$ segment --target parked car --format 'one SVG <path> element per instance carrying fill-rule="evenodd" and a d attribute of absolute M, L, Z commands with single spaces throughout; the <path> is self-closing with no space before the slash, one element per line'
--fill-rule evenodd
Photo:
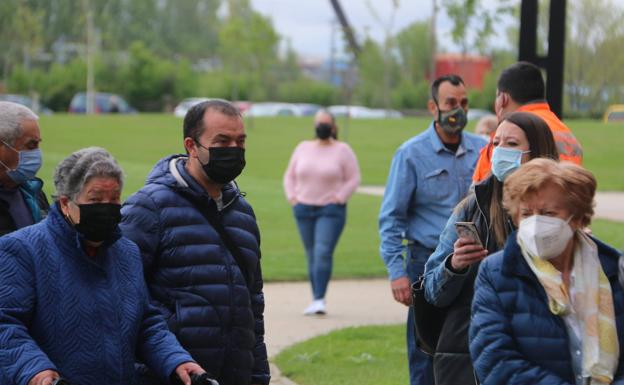
<path fill-rule="evenodd" d="M 295 104 L 285 103 L 267 102 L 265 103 L 256 103 L 252 104 L 250 108 L 246 112 L 246 116 L 253 117 L 261 117 L 284 116 L 298 116 L 298 108 Z"/>
<path fill-rule="evenodd" d="M 129 105 L 122 97 L 116 94 L 96 92 L 95 95 L 95 113 L 118 113 L 125 114 L 136 113 L 136 110 Z M 81 92 L 76 94 L 75 94 L 70 103 L 69 110 L 70 113 L 86 113 L 86 106 L 87 102 L 86 93 Z"/>
<path fill-rule="evenodd" d="M 298 109 L 297 114 L 297 116 L 313 116 L 323 107 L 321 106 L 316 104 L 304 103 L 297 103 L 296 105 Z"/>
<path fill-rule="evenodd" d="M 53 111 L 39 102 L 35 102 L 31 97 L 23 95 L 15 94 L 0 94 L 0 101 L 6 101 L 15 103 L 23 105 L 27 107 L 37 114 L 41 114 L 48 115 L 53 113 Z"/>
<path fill-rule="evenodd" d="M 604 123 L 624 122 L 624 104 L 617 105 L 612 105 L 608 107 L 604 115 L 603 119 Z"/>
<path fill-rule="evenodd" d="M 348 116 L 354 119 L 372 119 L 395 118 L 402 118 L 403 116 L 400 111 L 389 109 L 376 109 L 360 106 L 335 105 L 327 108 L 335 117 L 343 117 Z"/>
<path fill-rule="evenodd" d="M 184 118 L 186 115 L 189 109 L 198 104 L 204 101 L 211 100 L 207 98 L 192 97 L 194 98 L 187 98 L 183 100 L 175 107 L 174 112 L 174 116 Z"/>

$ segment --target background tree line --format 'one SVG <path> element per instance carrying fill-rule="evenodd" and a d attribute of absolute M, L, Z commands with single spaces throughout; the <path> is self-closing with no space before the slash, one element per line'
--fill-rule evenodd
<path fill-rule="evenodd" d="M 403 109 L 424 108 L 429 93 L 428 78 L 434 53 L 442 50 L 431 35 L 430 20 L 415 22 L 394 34 L 387 30 L 384 41 L 378 42 L 360 33 L 361 53 L 339 86 L 306 78 L 300 69 L 295 49 L 276 32 L 270 19 L 255 11 L 247 0 L 4 0 L 0 4 L 0 65 L 3 85 L 7 92 L 39 95 L 42 102 L 55 110 L 66 110 L 73 95 L 85 89 L 86 69 L 86 10 L 93 10 L 95 30 L 95 85 L 98 90 L 120 93 L 135 107 L 144 111 L 160 111 L 189 96 L 202 96 L 254 101 L 273 100 L 324 104 L 350 103 Z M 624 99 L 624 54 L 618 49 L 624 41 L 623 11 L 610 0 L 577 0 L 568 3 L 565 87 L 566 113 L 572 114 L 598 115 L 607 105 Z M 518 19 L 518 0 L 501 0 L 495 9 L 486 9 L 479 0 L 442 0 L 441 6 L 455 25 L 450 36 L 463 53 L 478 53 L 492 57 L 493 71 L 486 77 L 483 90 L 470 90 L 471 106 L 491 109 L 495 92 L 495 81 L 501 69 L 516 59 L 518 24 L 506 27 L 500 21 L 500 14 L 511 13 Z M 490 39 L 495 34 L 508 36 L 510 49 L 493 48 Z M 548 0 L 542 0 L 541 37 L 546 41 Z"/>

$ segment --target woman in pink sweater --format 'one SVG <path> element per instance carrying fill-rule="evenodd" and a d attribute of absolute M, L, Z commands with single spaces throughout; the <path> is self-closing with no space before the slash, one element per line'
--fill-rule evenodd
<path fill-rule="evenodd" d="M 332 270 L 333 253 L 344 226 L 346 218 L 346 202 L 355 191 L 360 181 L 360 172 L 356 156 L 348 144 L 336 140 L 336 126 L 334 118 L 327 110 L 320 110 L 315 117 L 316 139 L 299 143 L 292 155 L 284 177 L 284 188 L 288 200 L 293 207 L 294 214 L 307 256 L 309 278 L 311 283 L 314 301 L 305 309 L 304 314 L 309 315 L 326 313 L 325 295 Z"/>

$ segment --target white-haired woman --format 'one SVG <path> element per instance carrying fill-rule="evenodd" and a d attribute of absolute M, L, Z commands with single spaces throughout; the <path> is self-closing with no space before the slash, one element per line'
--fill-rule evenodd
<path fill-rule="evenodd" d="M 53 177 L 56 191 L 55 203 L 44 221 L 0 238 L 0 377 L 2 385 L 48 385 L 61 376 L 71 384 L 137 384 L 139 380 L 134 369 L 135 360 L 145 362 L 165 383 L 176 373 L 186 384 L 190 384 L 189 374 L 203 372 L 168 330 L 164 319 L 150 303 L 143 277 L 140 255 L 137 245 L 122 237 L 117 225 L 120 220 L 120 203 L 123 180 L 123 172 L 111 155 L 102 148 L 87 148 L 73 153 L 59 164 Z"/>

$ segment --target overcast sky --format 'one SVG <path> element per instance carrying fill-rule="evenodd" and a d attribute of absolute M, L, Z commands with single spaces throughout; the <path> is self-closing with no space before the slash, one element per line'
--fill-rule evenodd
<path fill-rule="evenodd" d="M 275 27 L 282 37 L 290 39 L 295 50 L 305 57 L 328 57 L 330 52 L 331 28 L 331 22 L 335 20 L 335 15 L 329 0 L 251 0 L 255 9 L 263 14 L 270 16 Z M 349 21 L 361 39 L 367 34 L 378 41 L 383 41 L 384 27 L 373 16 L 367 2 L 378 12 L 381 20 L 387 25 L 393 12 L 392 0 L 342 0 L 341 5 Z M 399 0 L 399 7 L 396 11 L 393 26 L 394 33 L 415 21 L 428 19 L 432 11 L 432 0 Z M 441 48 L 447 51 L 456 51 L 460 50 L 451 42 L 450 33 L 452 24 L 444 12 L 439 11 L 437 21 L 437 37 Z M 496 33 L 490 42 L 496 46 L 508 46 L 506 35 L 506 28 L 513 23 L 518 23 L 517 20 L 507 18 L 495 29 Z M 494 8 L 498 0 L 482 0 L 487 8 Z M 342 52 L 342 38 L 337 35 L 338 52 Z M 619 5 L 624 5 L 624 0 L 614 0 Z M 439 5 L 442 0 L 436 0 Z"/>
<path fill-rule="evenodd" d="M 288 38 L 297 52 L 304 56 L 321 57 L 329 57 L 331 36 L 331 24 L 335 19 L 335 14 L 329 0 L 251 0 L 254 8 L 263 14 L 270 16 L 276 29 L 284 38 Z M 389 24 L 393 9 L 392 0 L 342 0 L 341 4 L 345 14 L 361 40 L 367 34 L 378 41 L 383 41 L 385 26 Z M 399 0 L 399 6 L 396 11 L 392 31 L 395 33 L 415 21 L 421 21 L 430 17 L 432 10 L 432 2 L 428 0 Z M 443 12 L 439 12 L 437 20 L 437 36 L 442 47 L 449 48 L 454 48 L 449 34 L 452 24 Z M 367 2 L 375 9 L 384 25 L 374 17 Z M 338 34 L 336 40 L 340 53 L 343 40 Z M 504 38 L 495 44 L 507 44 Z M 486 3 L 494 3 L 487 0 Z"/>

